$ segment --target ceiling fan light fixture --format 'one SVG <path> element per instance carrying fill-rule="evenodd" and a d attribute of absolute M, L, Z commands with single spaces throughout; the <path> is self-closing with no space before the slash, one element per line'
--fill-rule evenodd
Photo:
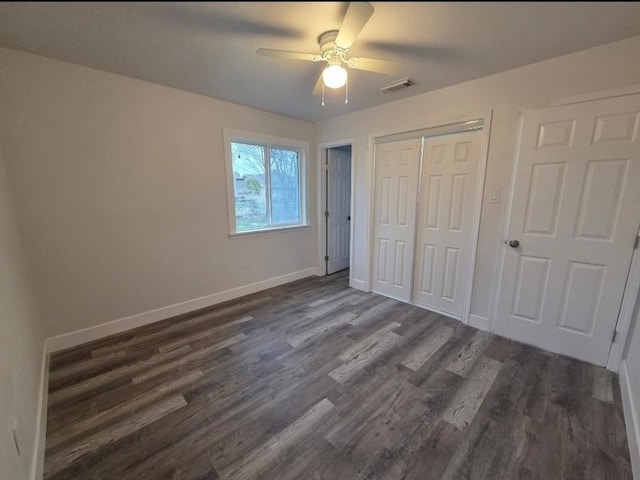
<path fill-rule="evenodd" d="M 333 64 L 325 68 L 322 75 L 323 82 L 326 87 L 330 88 L 335 89 L 343 87 L 346 83 L 347 79 L 347 72 L 345 68 L 337 64 Z"/>
<path fill-rule="evenodd" d="M 324 96 L 325 88 L 338 89 L 344 87 L 345 97 L 345 103 L 348 103 L 349 78 L 346 67 L 364 71 L 393 75 L 397 74 L 399 63 L 379 59 L 363 57 L 350 57 L 350 49 L 374 12 L 374 7 L 367 2 L 349 2 L 339 30 L 331 30 L 323 32 L 318 38 L 319 54 L 285 50 L 278 50 L 263 48 L 258 49 L 257 53 L 262 56 L 282 58 L 315 62 L 327 62 L 313 89 L 313 95 L 322 95 L 322 103 L 324 106 Z"/>

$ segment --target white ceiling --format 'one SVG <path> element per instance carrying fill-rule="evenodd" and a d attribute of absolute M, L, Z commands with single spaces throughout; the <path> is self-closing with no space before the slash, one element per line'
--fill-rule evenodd
<path fill-rule="evenodd" d="M 640 2 L 370 2 L 375 11 L 351 49 L 350 54 L 404 62 L 403 73 L 394 77 L 350 69 L 349 103 L 345 106 L 343 90 L 327 93 L 325 107 L 321 106 L 320 98 L 311 94 L 322 68 L 320 63 L 260 57 L 255 52 L 260 47 L 318 53 L 317 38 L 322 32 L 340 27 L 349 2 L 49 2 L 0 2 L 0 45 L 132 77 L 294 117 L 315 121 L 392 101 L 606 43 L 640 35 Z M 377 88 L 407 75 L 417 82 L 416 87 L 389 94 L 378 93 Z"/>

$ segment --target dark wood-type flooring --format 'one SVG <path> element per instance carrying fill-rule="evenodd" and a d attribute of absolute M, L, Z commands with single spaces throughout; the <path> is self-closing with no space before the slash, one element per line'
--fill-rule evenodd
<path fill-rule="evenodd" d="M 455 479 L 626 480 L 632 478 L 617 377 L 603 369 L 485 333 L 445 317 L 377 295 L 348 288 L 346 271 L 324 278 L 312 277 L 54 354 L 51 359 L 45 465 L 45 480 L 267 479 L 326 480 L 379 479 Z"/>

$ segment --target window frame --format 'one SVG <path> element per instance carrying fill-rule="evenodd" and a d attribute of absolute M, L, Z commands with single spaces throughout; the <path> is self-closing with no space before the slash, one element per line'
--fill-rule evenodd
<path fill-rule="evenodd" d="M 238 130 L 223 128 L 225 156 L 229 237 L 235 237 L 264 234 L 294 230 L 309 227 L 308 218 L 308 167 L 307 162 L 309 147 L 308 142 Z M 267 215 L 270 226 L 248 230 L 237 230 L 235 195 L 235 190 L 231 146 L 234 142 L 258 146 L 264 148 L 268 154 L 269 149 L 279 149 L 292 150 L 298 152 L 299 172 L 299 201 L 300 223 L 272 226 L 272 221 L 271 177 L 269 157 L 265 157 L 265 174 L 265 187 L 267 191 Z"/>

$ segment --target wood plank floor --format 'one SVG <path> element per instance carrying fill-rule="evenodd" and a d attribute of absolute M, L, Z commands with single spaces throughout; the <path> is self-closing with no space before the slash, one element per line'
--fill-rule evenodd
<path fill-rule="evenodd" d="M 46 480 L 265 479 L 341 480 L 364 479 L 453 479 L 628 480 L 632 477 L 617 377 L 603 369 L 478 331 L 448 318 L 377 295 L 348 288 L 346 271 L 323 278 L 312 277 L 55 354 L 51 358 L 45 465 Z"/>

